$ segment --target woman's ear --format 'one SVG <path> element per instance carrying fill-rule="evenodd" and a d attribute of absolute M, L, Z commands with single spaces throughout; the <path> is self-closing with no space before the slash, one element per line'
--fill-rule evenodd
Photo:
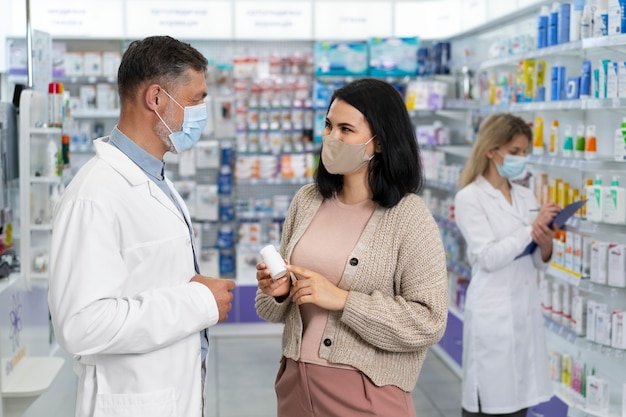
<path fill-rule="evenodd" d="M 378 139 L 377 139 L 374 141 L 375 145 L 375 151 L 376 153 L 380 153 L 382 152 L 382 148 Z"/>

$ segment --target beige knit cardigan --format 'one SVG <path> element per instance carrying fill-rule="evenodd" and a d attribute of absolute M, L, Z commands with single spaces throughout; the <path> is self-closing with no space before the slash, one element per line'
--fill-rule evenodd
<path fill-rule="evenodd" d="M 395 207 L 388 209 L 377 207 L 347 261 L 338 287 L 350 291 L 343 311 L 331 311 L 327 323 L 319 350 L 320 357 L 334 363 L 351 365 L 365 374 L 378 386 L 395 385 L 408 392 L 414 388 L 428 347 L 438 342 L 443 335 L 447 318 L 447 278 L 445 254 L 438 228 L 431 214 L 418 196 L 411 194 L 405 196 Z M 299 359 L 303 328 L 299 307 L 289 298 L 282 302 L 257 290 L 256 308 L 260 317 L 270 322 L 285 323 L 282 342 L 284 356 L 295 360 Z M 301 188 L 292 201 L 282 232 L 281 253 L 285 259 L 290 259 L 293 249 L 311 222 L 323 199 L 313 183 Z"/>

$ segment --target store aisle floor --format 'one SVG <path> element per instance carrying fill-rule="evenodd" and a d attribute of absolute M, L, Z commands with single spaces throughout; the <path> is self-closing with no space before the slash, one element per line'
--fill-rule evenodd
<path fill-rule="evenodd" d="M 214 327 L 211 331 L 211 345 L 209 373 L 206 395 L 207 417 L 276 417 L 276 402 L 273 385 L 280 357 L 281 333 L 281 326 L 269 324 L 231 324 Z M 428 352 L 418 384 L 413 393 L 417 417 L 460 417 L 460 380 L 433 352 Z M 72 358 L 64 352 L 59 351 L 59 355 L 67 359 L 61 372 L 50 389 L 39 398 L 22 417 L 73 417 L 76 385 L 76 378 L 72 371 Z"/>

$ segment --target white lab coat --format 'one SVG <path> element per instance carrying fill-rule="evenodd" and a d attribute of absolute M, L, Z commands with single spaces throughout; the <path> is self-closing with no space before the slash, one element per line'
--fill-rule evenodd
<path fill-rule="evenodd" d="M 463 364 L 462 405 L 468 411 L 477 413 L 479 396 L 482 412 L 490 414 L 510 413 L 549 400 L 553 394 L 548 364 L 548 357 L 537 285 L 537 269 L 545 266 L 538 248 L 532 255 L 513 260 L 531 241 L 531 225 L 536 213 L 531 211 L 539 206 L 530 189 L 512 183 L 511 193 L 513 204 L 509 204 L 503 194 L 493 186 L 481 175 L 472 183 L 458 192 L 455 198 L 455 214 L 456 222 L 466 240 L 468 258 L 473 272 L 466 296 L 463 333 Z"/>
<path fill-rule="evenodd" d="M 95 141 L 96 155 L 77 174 L 62 196 L 56 210 L 51 247 L 49 303 L 56 336 L 61 347 L 75 355 L 74 369 L 79 376 L 76 417 L 200 417 L 203 413 L 203 382 L 201 378 L 201 354 L 200 331 L 218 322 L 219 313 L 211 290 L 201 284 L 189 281 L 195 274 L 191 239 L 185 220 L 172 202 L 145 173 L 119 150 L 103 138 Z M 186 205 L 169 184 L 184 210 Z"/>

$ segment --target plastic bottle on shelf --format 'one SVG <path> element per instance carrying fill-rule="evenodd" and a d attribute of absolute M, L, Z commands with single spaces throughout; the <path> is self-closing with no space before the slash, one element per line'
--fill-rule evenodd
<path fill-rule="evenodd" d="M 549 18 L 547 40 L 547 46 L 553 46 L 558 44 L 558 33 L 559 29 L 558 26 L 560 3 L 556 2 L 552 4 L 552 8 L 549 14 Z"/>
<path fill-rule="evenodd" d="M 537 46 L 536 44 L 537 49 L 545 48 L 548 44 L 548 36 L 549 14 L 550 12 L 548 6 L 542 6 L 538 19 L 537 36 Z"/>
<path fill-rule="evenodd" d="M 597 150 L 596 127 L 595 125 L 588 125 L 586 133 L 585 142 L 584 159 L 596 159 Z"/>
<path fill-rule="evenodd" d="M 44 176 L 51 177 L 59 175 L 58 164 L 59 148 L 56 140 L 54 135 L 48 135 L 48 142 L 46 148 L 45 166 L 44 171 Z"/>
<path fill-rule="evenodd" d="M 589 197 L 590 199 L 591 194 L 587 194 L 591 192 L 593 184 L 593 179 L 588 177 L 585 181 L 585 183 L 582 188 L 581 193 L 581 200 L 588 200 Z M 581 212 L 580 215 L 581 217 L 586 219 L 587 217 L 587 204 L 585 204 L 580 208 Z"/>
<path fill-rule="evenodd" d="M 588 200 L 586 206 L 586 216 L 587 220 L 595 222 L 602 222 L 603 218 L 603 193 L 602 178 L 600 174 L 596 174 L 595 181 L 594 179 L 593 185 L 587 187 L 586 193 Z"/>
<path fill-rule="evenodd" d="M 610 187 L 605 187 L 603 195 L 603 221 L 607 223 L 616 224 L 622 224 L 626 223 L 626 190 L 622 187 L 619 186 L 619 176 L 613 175 Z"/>
<path fill-rule="evenodd" d="M 580 39 L 589 39 L 592 35 L 592 12 L 590 4 L 585 4 L 581 17 L 580 22 Z"/>
<path fill-rule="evenodd" d="M 48 123 L 50 127 L 61 127 L 63 123 L 64 106 L 63 99 L 63 84 L 58 82 L 51 82 L 48 86 Z"/>
<path fill-rule="evenodd" d="M 608 35 L 608 13 L 607 6 L 608 8 L 607 0 L 600 0 L 594 12 L 593 18 L 592 37 L 599 37 Z"/>
<path fill-rule="evenodd" d="M 550 130 L 548 147 L 549 155 L 554 156 L 558 156 L 559 142 L 559 120 L 553 120 Z"/>
<path fill-rule="evenodd" d="M 574 142 L 572 134 L 572 125 L 566 125 L 564 135 L 562 147 L 562 151 L 561 156 L 569 158 L 573 157 L 574 147 Z"/>
<path fill-rule="evenodd" d="M 52 187 L 50 195 L 49 202 L 50 210 L 49 208 L 50 218 L 50 222 L 51 224 L 54 217 L 56 206 L 60 198 L 61 192 L 60 194 L 59 185 L 57 184 L 53 184 Z"/>
<path fill-rule="evenodd" d="M 615 130 L 614 139 L 614 161 L 626 161 L 626 117 L 624 117 L 619 128 Z"/>
<path fill-rule="evenodd" d="M 543 127 L 543 121 L 542 117 L 538 116 L 535 119 L 534 123 L 533 142 L 533 146 L 532 153 L 536 155 L 544 155 Z"/>
<path fill-rule="evenodd" d="M 585 154 L 585 126 L 581 124 L 577 129 L 577 133 L 575 142 L 574 157 L 579 158 L 584 158 Z"/>

